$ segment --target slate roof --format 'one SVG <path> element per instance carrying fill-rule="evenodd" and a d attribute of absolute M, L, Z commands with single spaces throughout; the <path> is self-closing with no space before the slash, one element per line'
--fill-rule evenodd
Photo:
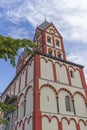
<path fill-rule="evenodd" d="M 13 95 L 8 95 L 8 93 L 5 99 L 4 103 L 9 104 L 10 102 L 14 103 L 13 99 L 14 100 L 16 101 L 17 100 L 17 96 Z"/>
<path fill-rule="evenodd" d="M 18 60 L 17 65 L 27 56 L 28 56 L 27 52 L 25 51 L 23 51 L 19 56 Z"/>
<path fill-rule="evenodd" d="M 23 51 L 21 54 L 21 58 L 23 59 L 28 55 L 26 51 Z"/>
<path fill-rule="evenodd" d="M 43 30 L 51 24 L 50 22 L 49 24 L 49 22 L 45 20 L 43 23 L 38 26 L 38 29 L 39 27 L 42 31 Z"/>

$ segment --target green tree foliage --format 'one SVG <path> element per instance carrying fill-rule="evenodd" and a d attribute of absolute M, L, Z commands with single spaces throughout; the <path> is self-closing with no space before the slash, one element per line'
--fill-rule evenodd
<path fill-rule="evenodd" d="M 6 114 L 15 109 L 15 107 L 11 105 L 6 105 L 5 103 L 1 102 L 0 103 L 0 112 L 4 112 L 2 113 Z M 0 117 L 0 124 L 5 124 L 9 122 L 7 120 Z"/>
<path fill-rule="evenodd" d="M 15 108 L 11 105 L 6 105 L 5 103 L 1 102 L 0 103 L 0 111 L 4 112 L 6 114 L 10 111 L 11 111 Z"/>
<path fill-rule="evenodd" d="M 36 46 L 35 45 L 31 40 L 25 39 L 14 39 L 10 37 L 7 37 L 0 35 L 0 58 L 2 58 L 6 60 L 6 62 L 9 58 L 11 64 L 14 66 L 16 65 L 15 62 L 15 58 L 18 54 L 18 50 L 21 48 L 25 48 L 24 49 L 28 54 L 32 53 L 32 48 Z"/>
<path fill-rule="evenodd" d="M 32 52 L 32 48 L 35 47 L 35 44 L 31 41 L 27 39 L 14 39 L 10 37 L 7 37 L 0 35 L 0 58 L 4 59 L 6 62 L 9 58 L 11 64 L 14 66 L 16 65 L 15 60 L 16 56 L 18 55 L 18 51 L 20 48 L 24 48 L 25 51 L 29 54 L 33 53 Z M 15 108 L 11 105 L 7 105 L 1 102 L 0 103 L 0 112 L 3 112 L 5 114 L 13 110 Z M 0 118 L 0 124 L 5 123 L 3 124 L 7 123 L 7 120 Z"/>

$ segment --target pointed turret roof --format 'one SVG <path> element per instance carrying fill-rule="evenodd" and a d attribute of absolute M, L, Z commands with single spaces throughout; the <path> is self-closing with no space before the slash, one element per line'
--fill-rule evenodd
<path fill-rule="evenodd" d="M 49 22 L 45 20 L 43 23 L 38 26 L 38 29 L 39 27 L 42 31 L 43 30 L 51 24 L 50 22 L 49 24 Z"/>
<path fill-rule="evenodd" d="M 21 58 L 23 59 L 27 56 L 28 56 L 27 52 L 24 50 L 21 54 Z"/>

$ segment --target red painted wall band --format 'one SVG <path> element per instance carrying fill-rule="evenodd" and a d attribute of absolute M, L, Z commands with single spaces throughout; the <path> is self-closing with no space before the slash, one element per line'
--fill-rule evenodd
<path fill-rule="evenodd" d="M 34 122 L 33 126 L 33 130 L 42 130 L 41 125 L 42 127 L 41 123 L 42 121 L 41 120 L 41 116 L 40 107 L 39 100 L 40 96 L 39 95 L 39 85 L 40 71 L 40 55 L 36 54 L 34 58 L 34 107 L 33 120 L 33 124 Z"/>
<path fill-rule="evenodd" d="M 46 38 L 44 30 L 42 33 L 42 44 L 43 44 L 42 48 L 42 52 L 46 54 L 47 54 L 46 43 Z"/>
<path fill-rule="evenodd" d="M 82 84 L 83 87 L 85 92 L 87 98 L 87 89 L 86 82 L 83 70 L 84 69 L 80 68 L 80 73 Z"/>

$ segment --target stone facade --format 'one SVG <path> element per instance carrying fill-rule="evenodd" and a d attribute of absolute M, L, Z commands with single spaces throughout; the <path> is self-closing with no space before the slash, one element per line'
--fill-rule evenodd
<path fill-rule="evenodd" d="M 14 112 L 18 114 L 11 113 L 8 113 L 7 117 L 10 117 L 7 119 L 11 120 L 5 130 L 60 130 L 87 130 L 87 91 L 84 90 L 87 89 L 87 88 L 83 70 L 83 66 L 66 60 L 66 56 L 64 48 L 63 39 L 62 37 L 56 28 L 53 24 L 46 21 L 44 21 L 41 25 L 36 28 L 35 36 L 34 37 L 34 41 L 38 48 L 34 48 L 34 54 L 30 56 L 28 56 L 24 53 L 19 57 L 19 61 L 17 67 L 17 73 L 14 79 L 13 80 L 4 92 L 1 97 L 2 101 L 6 101 L 6 95 L 10 95 L 17 96 L 16 106 L 17 110 L 17 111 Z M 4 130 L 3 125 L 2 127 L 1 125 L 0 130 Z M 14 116 L 17 115 L 17 117 Z"/>

